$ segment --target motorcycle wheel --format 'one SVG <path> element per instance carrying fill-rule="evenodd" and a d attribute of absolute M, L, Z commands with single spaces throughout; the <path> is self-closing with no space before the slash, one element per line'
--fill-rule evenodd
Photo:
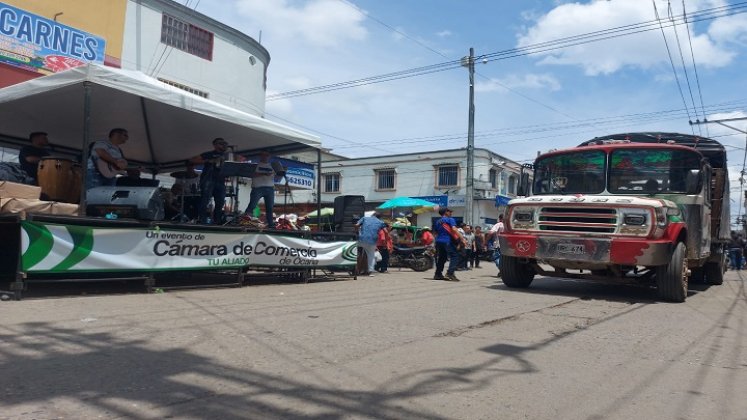
<path fill-rule="evenodd" d="M 430 258 L 422 256 L 423 257 L 417 257 L 413 260 L 410 261 L 410 268 L 417 272 L 427 271 L 433 267 L 433 260 Z"/>

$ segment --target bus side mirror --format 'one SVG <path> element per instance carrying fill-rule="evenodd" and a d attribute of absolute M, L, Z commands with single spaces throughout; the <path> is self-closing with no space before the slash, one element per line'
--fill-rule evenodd
<path fill-rule="evenodd" d="M 685 184 L 686 194 L 696 194 L 700 192 L 701 180 L 701 171 L 696 169 L 691 169 L 686 174 L 686 180 Z"/>
<path fill-rule="evenodd" d="M 522 171 L 518 187 L 517 194 L 519 196 L 528 196 L 530 191 L 530 186 L 529 173 Z"/>

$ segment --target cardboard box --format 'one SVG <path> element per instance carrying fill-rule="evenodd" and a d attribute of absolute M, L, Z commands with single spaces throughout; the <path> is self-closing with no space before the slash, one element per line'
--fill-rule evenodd
<path fill-rule="evenodd" d="M 13 214 L 20 213 L 24 215 L 27 213 L 32 213 L 51 214 L 53 202 L 44 201 L 36 199 L 12 198 L 0 198 L 0 213 L 6 214 L 9 213 Z"/>
<path fill-rule="evenodd" d="M 39 199 L 41 194 L 41 187 L 23 184 L 6 181 L 0 181 L 0 198 Z"/>
<path fill-rule="evenodd" d="M 75 204 L 59 202 L 53 202 L 51 209 L 51 214 L 56 215 L 79 216 L 79 205 Z"/>

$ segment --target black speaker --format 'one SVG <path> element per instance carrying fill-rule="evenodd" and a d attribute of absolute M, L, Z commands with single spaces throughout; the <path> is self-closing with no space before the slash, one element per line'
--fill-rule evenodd
<path fill-rule="evenodd" d="M 335 230 L 342 232 L 356 232 L 356 228 L 355 226 L 358 220 L 364 216 L 365 208 L 365 200 L 364 196 L 356 195 L 343 195 L 335 198 L 334 203 L 334 216 Z"/>
<path fill-rule="evenodd" d="M 87 191 L 87 202 L 86 213 L 90 216 L 105 217 L 109 214 L 116 214 L 118 218 L 131 218 L 143 220 L 164 220 L 164 204 L 158 188 L 152 187 L 129 187 L 105 186 L 93 188 Z"/>

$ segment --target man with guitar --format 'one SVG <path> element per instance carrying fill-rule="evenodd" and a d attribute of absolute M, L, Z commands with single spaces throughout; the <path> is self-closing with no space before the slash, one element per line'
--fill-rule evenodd
<path fill-rule="evenodd" d="M 127 130 L 122 128 L 115 128 L 110 130 L 108 140 L 99 140 L 92 144 L 87 166 L 86 189 L 102 186 L 114 186 L 117 174 L 124 174 L 128 164 L 124 157 L 123 152 L 119 147 L 128 140 L 129 136 Z"/>
<path fill-rule="evenodd" d="M 458 250 L 465 246 L 465 240 L 459 233 L 456 227 L 456 222 L 452 215 L 452 210 L 448 208 L 440 208 L 439 213 L 442 217 L 435 223 L 436 237 L 435 243 L 437 252 L 436 268 L 434 280 L 460 281 L 454 274 L 460 260 Z M 449 263 L 446 276 L 443 275 L 443 270 L 448 257 Z"/>
<path fill-rule="evenodd" d="M 214 201 L 214 209 L 213 213 L 212 224 L 222 225 L 224 221 L 224 215 L 223 210 L 225 203 L 226 190 L 225 185 L 225 177 L 221 172 L 221 167 L 227 158 L 228 144 L 223 138 L 215 138 L 212 142 L 214 150 L 203 153 L 191 159 L 194 164 L 203 164 L 202 171 L 200 178 L 200 200 L 198 210 L 198 219 L 201 224 L 208 224 L 208 206 L 211 196 Z"/>

